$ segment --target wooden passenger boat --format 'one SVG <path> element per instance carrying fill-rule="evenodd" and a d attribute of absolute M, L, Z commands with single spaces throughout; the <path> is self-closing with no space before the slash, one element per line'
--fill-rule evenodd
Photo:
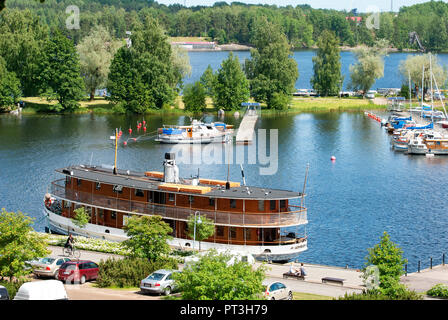
<path fill-rule="evenodd" d="M 128 239 L 123 229 L 129 217 L 135 215 L 160 215 L 173 230 L 170 245 L 180 248 L 193 247 L 195 241 L 187 236 L 187 222 L 191 215 L 198 214 L 213 220 L 215 227 L 215 234 L 201 243 L 201 249 L 226 249 L 251 253 L 256 258 L 276 261 L 294 258 L 301 252 L 307 249 L 307 240 L 304 230 L 300 230 L 307 224 L 307 209 L 302 205 L 304 194 L 297 192 L 256 187 L 242 186 L 237 182 L 197 178 L 185 179 L 179 178 L 177 166 L 173 154 L 166 153 L 164 163 L 164 171 L 137 172 L 86 165 L 75 165 L 55 170 L 65 177 L 52 182 L 50 192 L 45 195 L 44 211 L 48 218 L 48 227 L 51 232 L 62 234 L 72 234 L 118 241 Z M 82 206 L 90 216 L 90 221 L 83 229 L 73 224 L 74 210 Z"/>

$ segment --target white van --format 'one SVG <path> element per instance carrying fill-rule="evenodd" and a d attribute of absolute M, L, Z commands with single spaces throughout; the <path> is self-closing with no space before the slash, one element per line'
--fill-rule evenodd
<path fill-rule="evenodd" d="M 19 289 L 15 295 L 14 300 L 69 300 L 64 286 L 62 282 L 57 280 L 44 280 L 42 281 L 36 281 L 24 283 Z"/>

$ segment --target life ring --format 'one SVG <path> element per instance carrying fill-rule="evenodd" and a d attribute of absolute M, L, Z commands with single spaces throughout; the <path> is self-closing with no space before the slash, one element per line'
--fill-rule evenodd
<path fill-rule="evenodd" d="M 52 198 L 49 198 L 45 199 L 45 205 L 47 208 L 51 207 L 52 202 L 51 199 Z"/>

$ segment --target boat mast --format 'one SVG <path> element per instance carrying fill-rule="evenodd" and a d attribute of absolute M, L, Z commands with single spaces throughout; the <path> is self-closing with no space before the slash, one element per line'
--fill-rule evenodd
<path fill-rule="evenodd" d="M 437 81 L 433 73 L 432 76 L 433 77 L 436 88 L 437 93 L 438 91 L 439 98 L 440 100 L 444 111 L 445 119 L 447 119 L 448 117 L 445 107 L 445 105 L 440 93 L 438 86 Z"/>
<path fill-rule="evenodd" d="M 423 115 L 423 109 L 424 93 L 424 73 L 425 67 L 423 63 L 422 70 L 422 90 L 420 91 L 422 91 L 421 95 L 422 93 L 421 102 L 421 118 Z"/>
<path fill-rule="evenodd" d="M 115 153 L 114 166 L 113 173 L 116 174 L 117 174 L 117 156 L 118 140 L 118 130 L 116 127 L 115 134 Z"/>
<path fill-rule="evenodd" d="M 301 202 L 301 206 L 303 209 L 304 202 L 304 198 L 306 187 L 307 178 L 309 169 L 309 163 L 308 163 L 306 168 L 306 172 L 303 186 L 302 193 Z"/>
<path fill-rule="evenodd" d="M 431 53 L 429 53 L 430 63 L 430 80 L 431 98 L 431 122 L 433 122 L 433 115 L 434 111 L 433 100 L 433 91 L 432 70 L 432 58 Z"/>
<path fill-rule="evenodd" d="M 408 89 L 409 95 L 409 101 L 410 105 L 409 106 L 409 110 L 411 111 L 412 104 L 412 100 L 411 95 L 412 95 L 411 88 L 411 84 L 410 71 L 408 70 L 409 86 L 409 91 Z"/>

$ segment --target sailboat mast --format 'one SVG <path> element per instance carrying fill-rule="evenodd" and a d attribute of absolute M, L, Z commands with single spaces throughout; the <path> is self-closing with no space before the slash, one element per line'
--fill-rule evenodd
<path fill-rule="evenodd" d="M 409 95 L 409 104 L 410 102 L 409 108 L 411 111 L 412 103 L 412 99 L 411 95 L 412 97 L 411 84 L 410 71 L 408 70 L 409 86 L 409 91 L 408 89 Z"/>
<path fill-rule="evenodd" d="M 430 63 L 430 80 L 431 98 L 431 120 L 433 123 L 433 114 L 434 110 L 433 101 L 433 91 L 432 70 L 432 58 L 431 53 L 429 53 Z"/>
<path fill-rule="evenodd" d="M 425 67 L 423 63 L 422 70 L 422 89 L 421 96 L 422 94 L 421 101 L 421 117 L 423 114 L 423 109 L 424 93 L 424 75 Z"/>

